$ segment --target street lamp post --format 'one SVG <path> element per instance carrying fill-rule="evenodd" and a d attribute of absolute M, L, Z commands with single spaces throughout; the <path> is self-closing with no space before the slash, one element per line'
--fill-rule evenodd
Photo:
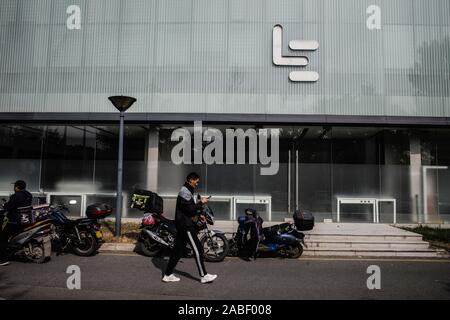
<path fill-rule="evenodd" d="M 123 185 L 122 187 L 123 175 L 123 155 L 124 133 L 124 114 L 131 106 L 136 100 L 135 98 L 124 96 L 112 96 L 108 98 L 120 113 L 119 145 L 118 156 L 117 184 L 116 216 L 115 229 L 115 236 L 120 238 L 121 232 L 121 226 L 122 206 L 123 200 L 122 193 Z"/>

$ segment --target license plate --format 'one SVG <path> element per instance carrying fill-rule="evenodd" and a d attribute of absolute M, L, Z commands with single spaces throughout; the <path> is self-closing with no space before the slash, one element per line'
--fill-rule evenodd
<path fill-rule="evenodd" d="M 96 236 L 98 239 L 102 239 L 103 234 L 102 233 L 101 231 L 96 231 Z"/>

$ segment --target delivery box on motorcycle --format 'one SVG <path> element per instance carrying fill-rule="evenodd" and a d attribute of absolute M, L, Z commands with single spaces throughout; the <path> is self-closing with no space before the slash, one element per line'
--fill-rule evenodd
<path fill-rule="evenodd" d="M 313 229 L 314 225 L 314 217 L 312 213 L 306 210 L 296 210 L 294 213 L 293 217 L 297 230 L 302 231 L 308 231 Z"/>
<path fill-rule="evenodd" d="M 49 214 L 50 208 L 49 204 L 44 204 L 40 205 L 30 206 L 18 208 L 17 210 L 20 220 L 20 224 L 24 227 L 30 226 L 38 222 L 43 221 L 49 219 Z"/>
<path fill-rule="evenodd" d="M 103 219 L 108 216 L 112 213 L 112 208 L 110 205 L 103 203 L 96 203 L 89 205 L 86 209 L 86 216 L 91 219 Z"/>
<path fill-rule="evenodd" d="M 151 191 L 139 189 L 135 189 L 131 197 L 131 208 L 135 208 L 140 210 L 153 213 L 162 214 L 163 212 L 163 199 L 157 194 Z"/>

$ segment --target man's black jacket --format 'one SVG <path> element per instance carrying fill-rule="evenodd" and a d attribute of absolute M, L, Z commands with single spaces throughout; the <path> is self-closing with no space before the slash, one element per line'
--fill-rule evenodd
<path fill-rule="evenodd" d="M 195 230 L 195 226 L 192 220 L 192 218 L 200 212 L 202 206 L 200 202 L 196 204 L 194 201 L 194 195 L 193 197 L 194 188 L 186 182 L 180 190 L 177 198 L 175 219 L 176 223 L 177 230 Z"/>
<path fill-rule="evenodd" d="M 32 202 L 32 194 L 25 190 L 21 190 L 12 195 L 7 203 L 4 204 L 4 208 L 5 212 L 7 212 L 6 216 L 8 217 L 9 222 L 18 223 L 20 219 L 17 212 L 17 208 L 31 206 Z"/>

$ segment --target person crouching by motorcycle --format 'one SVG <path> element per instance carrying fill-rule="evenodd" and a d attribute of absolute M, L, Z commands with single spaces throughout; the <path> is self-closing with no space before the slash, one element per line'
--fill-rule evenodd
<path fill-rule="evenodd" d="M 258 214 L 256 210 L 251 208 L 245 210 L 246 217 L 245 226 L 245 258 L 250 261 L 251 260 L 256 260 L 257 256 L 258 249 L 259 243 L 263 238 L 263 230 L 262 228 L 263 220 Z"/>
<path fill-rule="evenodd" d="M 214 281 L 217 277 L 217 275 L 207 274 L 204 264 L 203 248 L 197 236 L 197 231 L 193 220 L 201 209 L 203 204 L 208 203 L 208 198 L 203 197 L 195 204 L 193 194 L 196 187 L 198 186 L 200 179 L 198 173 L 192 172 L 187 176 L 186 181 L 182 188 L 180 190 L 177 198 L 175 219 L 177 231 L 173 250 L 172 251 L 167 268 L 162 279 L 163 282 L 173 282 L 180 281 L 180 278 L 176 277 L 173 272 L 186 247 L 188 242 L 194 252 L 194 258 L 198 268 L 201 279 L 201 283 L 208 283 Z"/>
<path fill-rule="evenodd" d="M 0 266 L 5 266 L 9 264 L 9 259 L 7 250 L 8 242 L 9 238 L 14 235 L 20 232 L 21 229 L 20 224 L 20 218 L 17 209 L 23 207 L 31 206 L 32 202 L 32 195 L 26 189 L 26 181 L 19 180 L 14 183 L 14 189 L 15 193 L 10 197 L 9 201 L 4 204 L 4 209 L 6 213 L 6 217 L 7 221 L 4 227 L 0 233 Z"/>

